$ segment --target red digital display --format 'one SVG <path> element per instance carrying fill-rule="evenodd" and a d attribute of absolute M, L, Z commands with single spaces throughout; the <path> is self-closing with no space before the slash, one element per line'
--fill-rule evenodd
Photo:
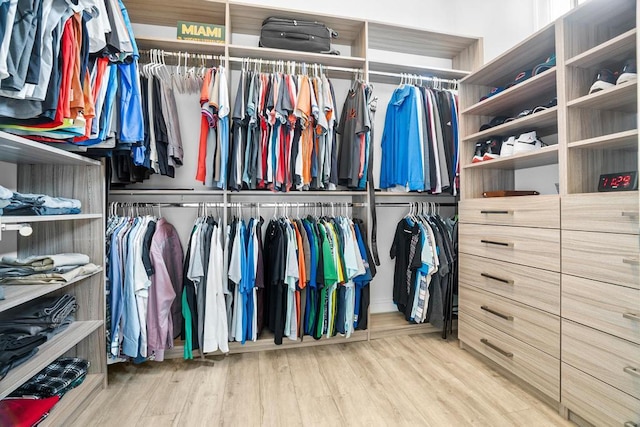
<path fill-rule="evenodd" d="M 637 189 L 637 172 L 623 172 L 625 173 L 601 174 L 597 191 L 631 191 Z"/>

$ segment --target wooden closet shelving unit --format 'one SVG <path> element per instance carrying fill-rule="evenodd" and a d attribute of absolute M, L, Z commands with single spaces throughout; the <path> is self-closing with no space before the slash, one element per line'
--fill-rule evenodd
<path fill-rule="evenodd" d="M 459 333 L 461 344 L 581 425 L 640 425 L 640 328 L 639 213 L 640 200 L 638 192 L 598 193 L 599 174 L 638 171 L 638 83 L 630 82 L 591 94 L 587 94 L 597 72 L 605 67 L 618 72 L 627 59 L 637 60 L 638 35 L 636 27 L 640 14 L 635 0 L 591 0 L 571 11 L 462 81 L 462 200 L 460 204 L 460 310 Z M 498 135 L 504 137 L 536 129 L 539 137 L 559 140 L 556 145 L 511 157 L 471 164 L 476 142 Z M 523 169 L 546 165 L 557 165 L 557 178 L 553 167 L 539 171 L 540 179 L 558 183 L 559 194 L 482 199 L 483 191 L 536 189 L 536 182 L 519 183 L 517 176 Z M 553 52 L 558 66 L 484 101 L 477 101 L 494 86 L 503 86 L 519 73 L 543 62 Z M 479 126 L 500 115 L 510 117 L 525 109 L 544 104 L 556 95 L 558 106 L 481 132 Z"/>
<path fill-rule="evenodd" d="M 0 216 L 0 224 L 31 224 L 33 231 L 31 236 L 18 238 L 17 252 L 19 257 L 75 252 L 87 254 L 94 263 L 100 265 L 104 259 L 104 193 L 103 170 L 101 163 L 72 153 L 37 143 L 0 131 L 0 161 L 17 164 L 18 192 L 37 193 L 80 199 L 83 214 L 54 216 L 28 216 L 14 217 Z M 22 306 L 36 301 L 42 297 L 67 293 L 75 295 L 79 308 L 75 315 L 76 321 L 65 330 L 40 346 L 36 355 L 26 362 L 10 371 L 0 382 L 0 398 L 4 398 L 26 381 L 60 356 L 74 356 L 86 359 L 90 362 L 89 373 L 83 383 L 63 397 L 59 404 L 55 406 L 42 425 L 65 425 L 77 416 L 97 393 L 106 386 L 105 321 L 104 274 L 102 269 L 96 273 L 78 278 L 64 285 L 4 285 L 5 298 L 0 304 L 0 317 L 9 318 Z M 3 234 L 12 233 L 4 230 Z"/>
<path fill-rule="evenodd" d="M 226 43 L 216 44 L 174 40 L 168 35 L 170 28 L 155 33 L 142 26 L 136 34 L 136 40 L 140 49 L 152 48 L 218 55 L 229 70 L 239 69 L 240 64 L 232 59 L 247 58 L 315 63 L 335 67 L 327 72 L 331 79 L 351 79 L 354 75 L 351 69 L 360 69 L 364 78 L 374 83 L 399 83 L 399 78 L 388 74 L 408 73 L 434 76 L 447 79 L 460 79 L 481 65 L 483 60 L 482 38 L 448 34 L 360 19 L 249 4 L 233 0 L 223 1 L 189 0 L 175 4 L 169 1 L 125 0 L 132 23 L 176 28 L 177 20 L 201 22 L 225 25 Z M 278 193 L 266 191 L 248 191 L 146 190 L 132 189 L 110 191 L 109 201 L 129 202 L 168 203 L 203 201 L 220 202 L 227 206 L 238 202 L 265 201 L 297 203 L 305 201 L 334 202 L 338 203 L 351 202 L 366 206 L 370 204 L 369 197 L 366 191 L 321 191 Z M 340 34 L 333 47 L 341 51 L 341 55 L 328 55 L 257 47 L 262 21 L 269 16 L 288 17 L 322 22 Z M 302 342 L 284 341 L 283 346 L 276 346 L 267 332 L 257 343 L 230 343 L 231 352 L 260 351 L 293 346 L 321 345 L 366 340 L 379 336 L 403 333 L 439 332 L 429 324 L 413 325 L 406 322 L 400 313 L 371 314 L 368 331 L 358 331 L 349 339 L 338 337 L 320 340 L 306 339 Z M 401 194 L 415 200 L 455 200 L 454 196 L 430 197 L 420 194 Z M 367 207 L 353 209 L 353 214 L 371 223 Z M 182 349 L 179 345 L 167 355 L 181 357 Z M 392 197 L 396 194 L 377 191 L 375 197 Z M 226 225 L 230 209 L 224 209 L 224 221 Z M 401 59 L 390 57 L 399 54 Z"/>

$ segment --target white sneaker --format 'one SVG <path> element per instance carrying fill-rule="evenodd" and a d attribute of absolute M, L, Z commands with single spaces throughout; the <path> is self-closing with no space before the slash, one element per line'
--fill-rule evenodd
<path fill-rule="evenodd" d="M 543 144 L 538 138 L 537 140 L 536 130 L 531 132 L 521 134 L 515 142 L 513 149 L 513 154 L 517 154 L 525 152 L 537 150 L 541 148 Z"/>
<path fill-rule="evenodd" d="M 500 153 L 500 157 L 505 157 L 513 155 L 515 142 L 516 141 L 515 136 L 510 136 L 509 138 L 504 141 L 503 142 Z"/>

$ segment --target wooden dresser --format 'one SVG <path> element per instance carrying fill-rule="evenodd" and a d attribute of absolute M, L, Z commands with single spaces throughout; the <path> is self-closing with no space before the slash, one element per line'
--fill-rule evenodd
<path fill-rule="evenodd" d="M 517 199 L 509 198 L 462 201 L 460 207 L 460 304 L 459 337 L 461 341 L 533 386 L 554 402 L 560 401 L 560 220 L 559 198 L 555 196 L 543 196 L 536 198 Z"/>
<path fill-rule="evenodd" d="M 636 28 L 640 13 L 635 0 L 589 0 L 464 79 L 461 86 L 462 198 L 460 205 L 460 304 L 459 337 L 463 348 L 471 348 L 544 399 L 581 426 L 611 426 L 640 427 L 640 200 L 638 191 L 598 192 L 599 175 L 638 171 L 638 83 L 632 79 L 589 94 L 595 76 L 604 68 L 620 73 L 626 61 L 636 60 L 639 36 Z M 472 163 L 476 142 L 532 131 L 551 145 L 538 150 Z M 544 52 L 555 52 L 556 66 L 485 99 L 480 99 L 494 87 L 505 87 L 516 70 L 531 70 L 541 60 Z M 482 198 L 484 192 L 493 190 L 537 190 L 546 195 L 497 198 Z M 558 106 L 517 118 L 518 112 L 556 96 Z M 488 129 L 478 130 L 497 116 L 516 118 Z M 558 183 L 558 195 L 539 183 L 551 180 Z"/>

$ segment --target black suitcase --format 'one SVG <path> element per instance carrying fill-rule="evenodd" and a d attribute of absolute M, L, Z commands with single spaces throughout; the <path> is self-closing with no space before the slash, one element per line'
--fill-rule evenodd
<path fill-rule="evenodd" d="M 331 49 L 331 40 L 338 37 L 338 33 L 328 28 L 325 24 L 313 21 L 297 20 L 286 18 L 269 17 L 263 21 L 261 32 L 259 45 L 263 47 L 321 53 L 339 54 L 339 52 Z"/>

